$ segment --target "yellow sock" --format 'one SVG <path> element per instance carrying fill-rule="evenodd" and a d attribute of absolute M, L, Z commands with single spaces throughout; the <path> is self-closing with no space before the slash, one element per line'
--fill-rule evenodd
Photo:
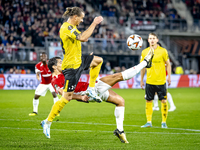
<path fill-rule="evenodd" d="M 168 111 L 168 106 L 167 102 L 165 103 L 161 103 L 161 108 L 162 118 L 162 122 L 166 122 Z"/>
<path fill-rule="evenodd" d="M 101 67 L 101 66 L 103 62 L 101 62 L 101 63 L 97 65 L 97 66 L 90 69 L 90 74 L 89 72 L 90 76 L 89 87 L 95 87 L 95 83 L 100 71 Z"/>
<path fill-rule="evenodd" d="M 152 102 L 146 102 L 146 114 L 147 122 L 151 122 L 152 121 L 153 107 L 151 106 L 153 106 Z"/>
<path fill-rule="evenodd" d="M 65 105 L 66 104 L 70 101 L 67 100 L 63 97 L 61 97 L 53 106 L 49 115 L 47 119 L 48 121 L 52 122 L 56 115 L 57 116 L 60 112 L 64 107 Z"/>

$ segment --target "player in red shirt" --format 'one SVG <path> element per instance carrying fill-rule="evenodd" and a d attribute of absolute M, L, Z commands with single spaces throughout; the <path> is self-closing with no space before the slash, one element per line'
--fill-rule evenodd
<path fill-rule="evenodd" d="M 44 52 L 40 54 L 40 59 L 41 61 L 35 65 L 35 70 L 37 79 L 40 80 L 40 74 L 41 76 L 41 81 L 39 85 L 38 86 L 35 91 L 35 95 L 33 99 L 33 112 L 28 115 L 30 116 L 34 116 L 38 114 L 39 97 L 41 96 L 45 96 L 47 91 L 50 90 L 51 94 L 52 93 L 54 101 L 54 103 L 58 101 L 58 98 L 56 93 L 52 85 L 51 84 L 52 77 L 51 72 L 48 67 L 47 62 L 47 56 L 45 52 Z"/>
<path fill-rule="evenodd" d="M 149 52 L 143 61 L 139 64 L 138 65 L 124 71 L 123 72 L 110 75 L 103 77 L 97 81 L 95 85 L 95 89 L 96 93 L 100 96 L 102 100 L 113 104 L 116 105 L 115 112 L 113 113 L 115 113 L 117 128 L 114 132 L 115 135 L 119 138 L 121 142 L 125 143 L 129 143 L 126 138 L 123 128 L 124 112 L 125 107 L 124 106 L 124 99 L 119 95 L 110 89 L 114 84 L 120 81 L 131 79 L 133 77 L 138 73 L 145 67 L 150 64 L 153 56 L 153 50 L 150 50 Z M 58 57 L 53 57 L 55 58 L 50 59 L 48 63 L 48 66 L 52 73 L 53 78 L 52 80 L 52 84 L 55 88 L 56 92 L 62 95 L 65 78 L 61 71 L 62 60 Z M 79 82 L 76 87 L 72 96 L 73 99 L 76 99 L 81 100 L 87 102 L 94 101 L 93 98 L 85 96 L 88 87 L 88 83 L 84 82 Z M 55 117 L 59 112 L 60 111 L 56 112 L 52 110 L 55 105 L 54 105 L 47 119 L 46 119 L 41 122 L 41 126 L 43 127 L 43 132 L 47 138 L 50 138 L 50 127 L 52 122 Z M 56 103 L 60 103 L 59 101 Z"/>

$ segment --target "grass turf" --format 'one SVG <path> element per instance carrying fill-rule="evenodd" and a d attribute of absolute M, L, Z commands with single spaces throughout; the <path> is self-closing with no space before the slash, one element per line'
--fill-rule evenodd
<path fill-rule="evenodd" d="M 145 108 L 144 91 L 140 89 L 113 89 L 125 99 L 125 113 L 124 128 L 129 144 L 121 143 L 118 138 L 113 135 L 113 132 L 116 128 L 114 113 L 115 105 L 106 102 L 100 103 L 90 103 L 90 104 L 73 101 L 67 104 L 61 112 L 60 117 L 56 117 L 51 127 L 51 139 L 46 139 L 42 132 L 40 122 L 48 116 L 53 103 L 53 99 L 49 91 L 46 96 L 40 98 L 39 111 L 39 115 L 32 117 L 27 116 L 32 110 L 32 101 L 34 94 L 34 90 L 20 90 L 0 91 L 0 149 L 81 149 L 142 149 L 166 150 L 173 149 L 200 149 L 200 123 L 199 118 L 200 108 L 199 110 L 200 103 L 199 99 L 200 95 L 200 88 L 181 88 L 177 89 L 169 89 L 177 109 L 173 112 L 169 112 L 167 121 L 168 129 L 161 129 L 161 112 L 156 110 L 153 114 L 153 128 L 140 128 L 140 126 L 146 123 Z"/>

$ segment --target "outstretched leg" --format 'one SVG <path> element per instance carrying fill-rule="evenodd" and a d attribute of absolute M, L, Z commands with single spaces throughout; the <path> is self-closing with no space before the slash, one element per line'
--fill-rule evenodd
<path fill-rule="evenodd" d="M 148 53 L 145 57 L 145 58 L 142 62 L 135 66 L 124 71 L 120 73 L 118 73 L 104 77 L 100 79 L 102 81 L 106 83 L 112 87 L 114 84 L 120 81 L 127 80 L 132 78 L 144 68 L 146 67 L 150 67 L 151 66 L 151 62 L 154 55 L 153 49 L 150 49 Z M 107 90 L 109 89 L 105 89 L 105 91 Z"/>

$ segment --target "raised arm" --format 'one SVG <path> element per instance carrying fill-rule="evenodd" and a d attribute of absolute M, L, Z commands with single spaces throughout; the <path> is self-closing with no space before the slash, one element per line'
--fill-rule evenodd
<path fill-rule="evenodd" d="M 103 21 L 103 17 L 101 16 L 97 17 L 95 17 L 94 20 L 87 30 L 86 30 L 82 33 L 77 36 L 77 39 L 81 41 L 81 42 L 85 42 L 89 40 L 88 39 L 91 35 L 93 32 L 95 28 L 99 23 Z"/>

